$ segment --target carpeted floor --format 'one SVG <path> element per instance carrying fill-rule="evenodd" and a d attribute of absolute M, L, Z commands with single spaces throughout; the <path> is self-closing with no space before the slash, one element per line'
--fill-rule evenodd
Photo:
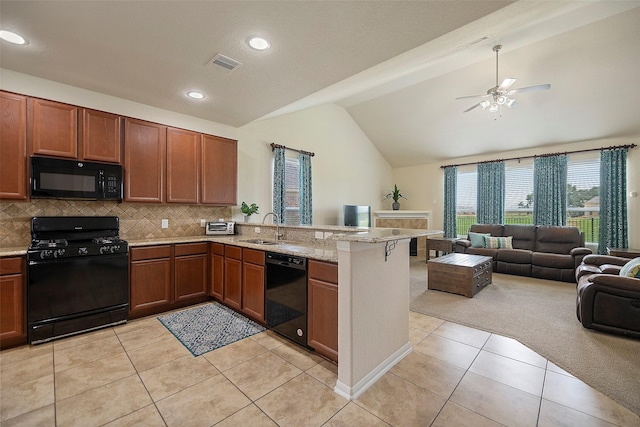
<path fill-rule="evenodd" d="M 265 330 L 265 328 L 253 321 L 218 303 L 209 303 L 158 317 L 159 320 L 195 357 Z"/>
<path fill-rule="evenodd" d="M 427 267 L 423 260 L 411 260 L 411 310 L 417 312 L 483 330 L 514 338 L 575 376 L 636 413 L 640 414 L 640 340 L 602 333 L 583 328 L 576 318 L 575 309 L 575 284 L 493 273 L 493 282 L 471 299 L 458 295 L 427 289 Z"/>

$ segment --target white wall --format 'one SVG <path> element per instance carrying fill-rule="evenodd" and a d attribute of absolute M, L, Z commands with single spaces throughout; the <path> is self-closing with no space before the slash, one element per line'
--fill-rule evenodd
<path fill-rule="evenodd" d="M 315 153 L 312 162 L 313 199 L 313 223 L 319 225 L 342 224 L 342 209 L 344 204 L 371 205 L 372 210 L 383 209 L 383 196 L 393 185 L 391 167 L 352 119 L 345 109 L 333 104 L 318 107 L 250 124 L 241 128 L 242 156 L 240 167 L 239 201 L 255 198 L 261 208 L 260 213 L 267 212 L 271 204 L 271 172 L 272 158 L 270 142 Z M 253 176 L 242 176 L 250 170 Z"/>
<path fill-rule="evenodd" d="M 0 89 L 109 112 L 209 134 L 217 135 L 238 140 L 238 202 L 257 203 L 260 208 L 258 219 L 271 210 L 272 190 L 271 184 L 272 168 L 272 154 L 269 144 L 273 142 L 286 146 L 316 153 L 312 161 L 313 178 L 313 223 L 319 225 L 340 224 L 343 204 L 356 204 L 371 205 L 373 210 L 382 209 L 382 195 L 392 187 L 392 169 L 344 109 L 335 105 L 328 105 L 258 122 L 241 128 L 237 128 L 110 96 L 0 68 Z M 241 220 L 243 216 L 238 208 L 233 208 L 234 219 Z"/>
<path fill-rule="evenodd" d="M 617 145 L 638 144 L 640 141 L 640 137 L 631 139 L 607 139 L 541 147 L 533 149 L 503 152 L 496 154 L 453 159 L 437 163 L 394 169 L 394 180 L 403 191 L 410 195 L 409 200 L 403 202 L 402 206 L 408 209 L 423 209 L 432 211 L 431 229 L 443 230 L 443 202 L 444 174 L 441 165 L 448 165 L 533 155 L 605 147 Z M 627 194 L 629 229 L 629 246 L 633 248 L 640 248 L 640 147 L 628 150 L 627 171 Z M 633 197 L 629 196 L 631 192 L 637 192 L 639 196 Z"/>

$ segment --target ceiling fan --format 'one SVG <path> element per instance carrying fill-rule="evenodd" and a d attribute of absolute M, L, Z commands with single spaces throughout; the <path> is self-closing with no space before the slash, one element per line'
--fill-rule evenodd
<path fill-rule="evenodd" d="M 463 111 L 463 113 L 469 112 L 479 106 L 484 110 L 488 108 L 490 112 L 500 112 L 503 105 L 511 109 L 516 102 L 516 100 L 510 96 L 518 92 L 519 93 L 550 89 L 551 84 L 545 84 L 519 88 L 510 89 L 512 85 L 516 82 L 516 78 L 506 78 L 499 85 L 498 74 L 498 53 L 502 46 L 498 44 L 492 48 L 496 53 L 496 86 L 488 89 L 486 95 L 476 95 L 457 97 L 456 100 L 481 97 L 485 99 L 470 107 Z"/>

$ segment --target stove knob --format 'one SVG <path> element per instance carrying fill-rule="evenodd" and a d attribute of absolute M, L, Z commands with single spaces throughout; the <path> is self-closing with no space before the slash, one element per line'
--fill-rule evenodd
<path fill-rule="evenodd" d="M 110 252 L 113 253 L 115 253 L 116 249 L 117 249 L 116 246 L 111 246 L 110 248 Z"/>
<path fill-rule="evenodd" d="M 88 249 L 85 247 L 80 247 L 78 250 L 78 254 L 81 255 L 87 255 L 88 253 Z"/>
<path fill-rule="evenodd" d="M 110 253 L 109 252 L 109 248 L 106 246 L 101 246 L 99 250 L 100 254 Z"/>

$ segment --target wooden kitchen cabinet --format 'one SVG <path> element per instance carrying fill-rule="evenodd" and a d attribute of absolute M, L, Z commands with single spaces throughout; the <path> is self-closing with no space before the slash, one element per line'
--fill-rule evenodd
<path fill-rule="evenodd" d="M 170 245 L 130 248 L 130 290 L 129 317 L 139 317 L 168 310 L 172 301 L 172 249 Z"/>
<path fill-rule="evenodd" d="M 208 244 L 205 242 L 197 243 L 175 244 L 175 267 L 174 271 L 175 297 L 176 302 L 191 300 L 195 298 L 204 297 L 208 297 L 208 276 L 207 272 L 208 250 Z"/>
<path fill-rule="evenodd" d="M 234 246 L 225 245 L 224 274 L 224 291 L 223 302 L 227 305 L 239 311 L 242 311 L 242 248 Z"/>
<path fill-rule="evenodd" d="M 125 118 L 125 125 L 124 161 L 125 177 L 125 201 L 132 202 L 162 203 L 165 199 L 165 190 L 166 136 L 166 126 L 129 118 Z"/>
<path fill-rule="evenodd" d="M 28 98 L 28 115 L 27 119 L 28 125 L 27 139 L 31 154 L 70 158 L 74 159 L 78 158 L 78 107 L 71 105 L 35 98 Z"/>
<path fill-rule="evenodd" d="M 242 312 L 254 320 L 264 323 L 266 321 L 265 316 L 265 252 L 247 248 L 243 248 L 242 305 Z"/>
<path fill-rule="evenodd" d="M 318 353 L 334 361 L 338 361 L 338 268 L 337 264 L 313 260 L 308 260 L 308 345 Z"/>
<path fill-rule="evenodd" d="M 0 258 L 0 349 L 16 346 L 26 343 L 27 338 L 26 325 L 26 274 L 25 270 L 26 262 L 25 257 L 7 257 L 5 258 Z"/>
<path fill-rule="evenodd" d="M 122 119 L 119 115 L 88 109 L 82 109 L 81 151 L 80 159 L 84 160 L 115 163 L 120 164 L 121 160 L 122 134 Z"/>
<path fill-rule="evenodd" d="M 237 141 L 225 138 L 209 135 L 203 135 L 202 143 L 201 162 L 201 193 L 200 202 L 204 204 L 231 205 L 237 205 Z"/>
<path fill-rule="evenodd" d="M 2 118 L 0 122 L 0 199 L 28 200 L 28 173 L 26 135 L 27 129 L 27 97 L 11 93 L 0 91 L 0 113 Z"/>
<path fill-rule="evenodd" d="M 181 129 L 171 128 L 167 128 L 167 202 L 172 203 L 184 203 L 197 204 L 199 201 L 199 196 L 200 158 L 202 134 Z"/>
<path fill-rule="evenodd" d="M 219 243 L 212 243 L 210 245 L 210 288 L 209 295 L 215 297 L 217 300 L 222 301 L 224 296 L 224 245 Z"/>

